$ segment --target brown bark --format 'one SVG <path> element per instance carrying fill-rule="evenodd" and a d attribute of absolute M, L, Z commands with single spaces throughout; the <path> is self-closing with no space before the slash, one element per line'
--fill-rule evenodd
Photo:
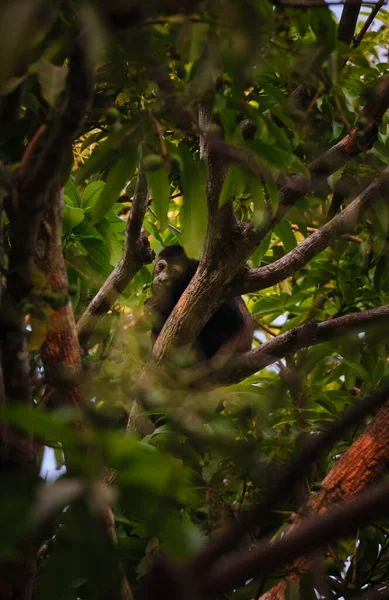
<path fill-rule="evenodd" d="M 74 52 L 69 64 L 66 100 L 51 124 L 41 126 L 27 147 L 13 183 L 12 197 L 7 198 L 6 208 L 11 227 L 11 249 L 8 266 L 7 285 L 4 291 L 1 308 L 2 362 L 7 406 L 21 405 L 32 408 L 32 395 L 23 304 L 34 288 L 34 273 L 38 236 L 44 214 L 47 209 L 52 187 L 57 178 L 89 103 L 92 86 L 90 69 L 86 59 L 81 38 L 74 40 Z M 20 541 L 17 558 L 11 563 L 1 563 L 0 568 L 0 595 L 5 600 L 31 600 L 37 548 L 28 538 Z M 21 472 L 28 477 L 36 475 L 35 449 L 32 437 L 8 426 L 1 430 L 2 439 L 1 474 L 3 486 L 7 472 Z"/>
<path fill-rule="evenodd" d="M 255 232 L 249 224 L 237 223 L 229 214 L 230 207 L 229 203 L 218 209 L 215 200 L 220 191 L 221 179 L 214 174 L 213 163 L 216 159 L 214 153 L 205 154 L 208 162 L 208 173 L 207 192 L 209 212 L 208 232 L 206 237 L 202 259 L 198 270 L 170 315 L 154 347 L 153 354 L 156 362 L 160 362 L 175 346 L 192 343 L 201 329 L 223 300 L 234 277 L 243 270 L 241 281 L 245 278 L 244 266 L 246 261 L 256 247 L 297 200 L 356 155 L 370 148 L 375 141 L 379 124 L 389 105 L 389 77 L 380 81 L 374 92 L 374 98 L 368 102 L 362 112 L 358 123 L 344 139 L 311 163 L 308 167 L 311 174 L 311 182 L 300 173 L 289 177 L 279 193 L 279 208 L 276 215 L 269 219 Z M 212 148 L 212 139 L 207 140 L 207 144 Z"/>
<path fill-rule="evenodd" d="M 41 356 L 45 367 L 46 385 L 46 391 L 43 403 L 49 398 L 52 406 L 62 406 L 66 405 L 76 408 L 82 408 L 83 402 L 78 384 L 78 380 L 81 370 L 81 349 L 79 344 L 75 320 L 68 292 L 68 282 L 67 273 L 62 251 L 62 230 L 63 190 L 56 184 L 52 192 L 48 208 L 41 225 L 36 255 L 36 265 L 44 276 L 43 283 L 40 292 L 52 297 L 54 301 L 63 305 L 52 311 L 48 318 L 46 337 L 41 349 Z"/>
<path fill-rule="evenodd" d="M 298 526 L 276 541 L 272 540 L 271 536 L 248 549 L 225 555 L 208 570 L 199 585 L 205 597 L 215 597 L 241 586 L 251 577 L 265 576 L 275 569 L 283 566 L 293 561 L 297 557 L 310 555 L 335 540 L 355 533 L 358 529 L 378 519 L 387 517 L 388 511 L 389 488 L 388 484 L 382 484 L 371 487 L 356 498 L 345 502 L 323 515 L 307 516 Z"/>
<path fill-rule="evenodd" d="M 351 498 L 370 484 L 381 477 L 389 466 L 389 403 L 385 403 L 363 433 L 350 447 L 336 464 L 323 481 L 321 490 L 312 496 L 306 508 L 312 511 L 322 513 L 326 511 L 330 505 L 338 501 Z M 262 596 L 262 600 L 283 600 L 287 583 L 283 581 Z M 296 573 L 306 571 L 312 563 L 309 559 L 304 558 L 295 562 L 291 568 L 295 573 L 291 576 L 298 586 L 299 579 Z"/>
<path fill-rule="evenodd" d="M 62 250 L 63 189 L 56 185 L 53 189 L 52 198 L 42 223 L 37 248 L 36 264 L 44 275 L 44 287 L 41 292 L 48 292 L 58 300 L 64 299 L 64 305 L 53 311 L 49 317 L 46 338 L 41 350 L 41 356 L 45 367 L 47 398 L 51 405 L 57 407 L 69 406 L 79 410 L 80 414 L 74 423 L 83 434 L 83 416 L 84 400 L 79 385 L 82 365 L 81 360 L 81 351 L 75 319 L 68 293 L 68 283 L 67 272 Z M 101 518 L 106 528 L 109 538 L 116 544 L 116 536 L 114 518 L 111 508 L 107 507 L 102 511 Z M 122 580 L 121 600 L 132 600 L 132 593 L 124 574 Z M 71 451 L 63 447 L 68 471 L 72 471 Z"/>

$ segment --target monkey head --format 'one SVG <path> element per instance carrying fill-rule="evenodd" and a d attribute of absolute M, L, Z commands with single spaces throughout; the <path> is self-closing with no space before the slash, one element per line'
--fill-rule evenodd
<path fill-rule="evenodd" d="M 152 284 L 152 292 L 154 297 L 158 298 L 167 296 L 177 287 L 177 283 L 185 279 L 189 264 L 189 260 L 186 255 L 182 247 L 177 245 L 168 246 L 161 251 L 154 266 Z"/>

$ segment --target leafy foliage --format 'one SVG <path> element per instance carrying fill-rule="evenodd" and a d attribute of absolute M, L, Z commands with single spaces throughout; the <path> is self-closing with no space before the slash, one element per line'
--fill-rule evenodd
<path fill-rule="evenodd" d="M 145 169 L 151 201 L 142 226 L 156 254 L 166 245 L 180 242 L 190 256 L 200 258 L 208 225 L 205 162 L 201 159 L 197 104 L 205 98 L 212 104 L 215 134 L 223 130 L 223 143 L 240 151 L 246 160 L 232 164 L 220 193 L 219 207 L 232 201 L 236 218 L 257 228 L 263 224 L 269 203 L 275 213 L 278 207 L 277 180 L 297 172 L 309 177 L 307 165 L 350 133 L 376 82 L 389 75 L 385 52 L 389 12 L 381 8 L 378 18 L 385 28 L 367 32 L 358 48 L 349 48 L 337 39 L 337 21 L 327 7 L 302 9 L 275 7 L 267 0 L 194 3 L 192 10 L 170 11 L 170 3 L 146 3 L 144 21 L 136 27 L 111 28 L 104 1 L 93 6 L 80 1 L 80 14 L 98 67 L 93 105 L 73 146 L 73 160 L 63 171 L 64 199 L 62 242 L 74 315 L 79 318 L 123 256 L 126 226 L 140 167 Z M 234 386 L 188 394 L 157 379 L 150 384 L 154 406 L 172 418 L 142 439 L 124 430 L 143 365 L 150 351 L 149 332 L 141 317 L 143 304 L 150 292 L 151 266 L 143 266 L 114 304 L 93 337 L 84 357 L 80 387 L 87 402 L 87 433 L 81 442 L 73 426 L 76 416 L 71 409 L 39 410 L 44 391 L 43 364 L 38 344 L 29 344 L 32 375 L 38 382 L 34 390 L 34 406 L 29 412 L 8 405 L 1 418 L 24 432 L 34 434 L 40 444 L 40 466 L 52 455 L 57 470 L 64 466 L 64 453 L 73 457 L 54 507 L 55 526 L 50 528 L 39 553 L 35 597 L 74 599 L 120 597 L 119 557 L 134 591 L 159 552 L 181 560 L 193 556 L 210 536 L 232 519 L 239 520 L 271 487 L 281 469 L 295 457 L 308 435 L 316 435 L 389 375 L 387 331 L 360 331 L 295 352 Z M 254 347 L 311 320 L 322 321 L 389 304 L 389 214 L 386 199 L 375 203 L 352 228 L 353 238 L 341 237 L 292 276 L 271 287 L 244 297 L 258 325 Z M 26 141 L 51 114 L 63 92 L 64 74 L 76 27 L 70 8 L 52 9 L 41 22 L 26 2 L 6 3 L 1 39 L 0 91 L 6 100 L 23 82 L 22 113 L 4 123 L 0 132 L 0 160 L 13 172 L 21 161 Z M 267 266 L 286 255 L 349 202 L 381 172 L 389 160 L 388 115 L 383 116 L 373 148 L 353 159 L 324 181 L 322 190 L 307 194 L 293 206 L 253 252 L 248 266 Z M 352 539 L 336 542 L 327 550 L 323 564 L 328 574 L 329 597 L 348 597 L 388 580 L 388 520 L 359 530 Z M 50 484 L 34 478 L 11 474 L 4 478 L 0 507 L 1 521 L 0 560 L 15 561 L 21 536 L 51 525 Z M 100 496 L 91 483 L 109 468 L 116 473 L 114 511 L 118 546 L 114 548 L 96 514 Z M 273 512 L 260 518 L 249 542 L 285 529 L 289 517 L 300 507 L 301 495 L 293 489 Z M 319 458 L 304 482 L 306 490 L 314 490 L 367 424 L 362 422 Z M 230 593 L 229 598 L 249 599 L 271 587 L 286 576 L 283 571 Z M 42 341 L 41 323 L 26 306 L 32 337 Z M 255 139 L 245 140 L 239 123 L 246 118 L 256 125 Z M 291 102 L 291 94 L 303 81 L 309 102 Z M 313 598 L 315 584 L 308 578 L 301 582 L 300 597 Z M 9 223 L 4 217 L 5 253 L 10 252 Z M 29 65 L 20 76 L 17 67 L 22 59 Z M 339 181 L 352 181 L 339 196 Z M 75 479 L 84 486 L 73 495 Z M 5 188 L 0 170 L 0 197 Z"/>

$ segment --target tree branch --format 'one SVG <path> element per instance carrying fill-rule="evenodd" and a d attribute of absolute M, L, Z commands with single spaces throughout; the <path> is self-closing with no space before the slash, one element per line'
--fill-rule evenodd
<path fill-rule="evenodd" d="M 333 423 L 327 431 L 314 436 L 309 436 L 308 440 L 298 456 L 287 466 L 270 491 L 254 509 L 242 516 L 239 522 L 233 521 L 225 531 L 215 536 L 208 546 L 193 560 L 191 568 L 196 578 L 204 571 L 212 571 L 215 561 L 236 547 L 243 536 L 254 528 L 259 518 L 263 519 L 268 512 L 274 509 L 279 502 L 287 495 L 294 484 L 306 471 L 310 464 L 314 462 L 322 452 L 337 440 L 351 427 L 358 425 L 365 418 L 386 402 L 389 396 L 389 384 L 383 384 L 363 398 L 359 404 L 348 409 L 341 419 Z"/>
<path fill-rule="evenodd" d="M 201 377 L 197 375 L 190 379 L 190 385 L 197 387 L 203 385 L 207 387 L 213 384 L 219 385 L 237 383 L 267 367 L 286 355 L 314 345 L 326 342 L 347 334 L 364 331 L 366 327 L 382 325 L 386 324 L 389 316 L 389 305 L 346 315 L 319 323 L 309 322 L 274 338 L 251 351 L 239 356 L 235 357 L 222 367 L 204 372 Z"/>
<path fill-rule="evenodd" d="M 78 322 L 77 326 L 80 343 L 84 348 L 108 311 L 141 267 L 152 262 L 155 256 L 146 237 L 141 234 L 143 221 L 148 205 L 148 194 L 146 178 L 139 162 L 138 177 L 130 214 L 127 221 L 124 253 L 122 258 L 88 306 Z"/>
<path fill-rule="evenodd" d="M 6 288 L 4 293 L 2 310 L 3 344 L 3 366 L 7 399 L 30 405 L 32 401 L 28 358 L 25 351 L 26 341 L 24 315 L 20 302 L 27 297 L 33 286 L 32 276 L 39 230 L 52 189 L 67 153 L 71 151 L 71 142 L 77 131 L 90 102 L 92 90 L 92 78 L 81 38 L 74 40 L 74 53 L 70 60 L 69 73 L 67 80 L 67 97 L 63 108 L 52 129 L 42 126 L 26 148 L 14 187 L 12 200 L 7 207 L 8 216 L 11 224 L 11 248 Z M 30 457 L 25 456 L 25 460 L 31 462 L 33 453 L 30 447 Z M 27 444 L 19 444 L 20 448 L 27 448 Z M 18 457 L 15 463 L 24 462 Z"/>
<path fill-rule="evenodd" d="M 345 1 L 341 17 L 339 23 L 337 36 L 339 40 L 343 42 L 348 45 L 352 42 L 361 6 L 362 1 L 356 2 L 352 0 L 345 0 Z"/>
<path fill-rule="evenodd" d="M 361 214 L 369 208 L 376 200 L 389 192 L 389 168 L 386 168 L 382 174 L 378 177 L 355 199 L 340 213 L 320 228 L 315 231 L 295 248 L 280 259 L 266 266 L 246 271 L 240 281 L 232 282 L 228 294 L 233 296 L 258 291 L 270 287 L 292 275 L 321 252 L 338 236 L 354 226 Z"/>
<path fill-rule="evenodd" d="M 256 231 L 252 230 L 249 235 L 254 248 L 285 215 L 291 207 L 303 196 L 316 190 L 320 190 L 328 176 L 346 164 L 352 158 L 362 152 L 369 150 L 375 142 L 379 126 L 385 113 L 389 107 L 389 76 L 380 81 L 371 93 L 369 100 L 362 111 L 355 126 L 342 140 L 308 165 L 311 177 L 309 181 L 301 172 L 291 176 L 282 176 L 285 182 L 279 193 L 279 207 L 276 215 L 269 219 Z"/>
<path fill-rule="evenodd" d="M 386 2 L 388 0 L 379 0 L 373 7 L 371 12 L 369 16 L 364 23 L 359 33 L 352 44 L 353 48 L 357 48 L 360 44 L 362 40 L 375 18 L 379 11 Z"/>
<path fill-rule="evenodd" d="M 200 588 L 205 597 L 213 597 L 220 596 L 235 588 L 243 585 L 247 579 L 266 575 L 275 569 L 291 562 L 301 556 L 307 555 L 335 540 L 353 533 L 357 527 L 365 525 L 388 515 L 389 484 L 384 484 L 367 490 L 354 499 L 333 509 L 323 516 L 315 516 L 304 519 L 296 530 L 292 530 L 289 534 L 272 544 L 270 538 L 245 551 L 241 550 L 221 558 L 209 569 L 200 584 Z"/>
<path fill-rule="evenodd" d="M 69 63 L 69 72 L 67 80 L 67 97 L 61 112 L 50 127 L 42 126 L 27 148 L 15 184 L 12 206 L 7 208 L 12 227 L 11 243 L 12 247 L 9 266 L 7 285 L 10 294 L 15 302 L 26 296 L 32 288 L 32 270 L 34 262 L 35 248 L 40 222 L 47 204 L 47 198 L 51 185 L 55 182 L 64 160 L 71 149 L 72 141 L 76 135 L 90 103 L 93 88 L 91 70 L 83 46 L 81 35 L 73 41 L 74 50 Z"/>

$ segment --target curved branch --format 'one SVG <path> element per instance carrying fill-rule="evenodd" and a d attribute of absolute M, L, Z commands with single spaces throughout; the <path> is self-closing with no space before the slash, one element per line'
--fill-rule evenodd
<path fill-rule="evenodd" d="M 380 177 L 376 178 L 368 187 L 341 212 L 307 238 L 295 248 L 280 259 L 268 265 L 247 271 L 244 275 L 244 279 L 231 284 L 229 295 L 233 296 L 262 290 L 282 281 L 295 273 L 321 252 L 338 236 L 354 226 L 360 215 L 365 211 L 383 194 L 388 193 L 389 189 L 389 168 L 386 168 Z"/>
<path fill-rule="evenodd" d="M 146 178 L 139 162 L 139 168 L 136 186 L 130 214 L 127 221 L 124 252 L 123 257 L 90 303 L 77 323 L 80 345 L 85 346 L 108 311 L 141 267 L 152 262 L 155 255 L 146 237 L 141 234 L 142 224 L 148 205 L 148 194 Z"/>

